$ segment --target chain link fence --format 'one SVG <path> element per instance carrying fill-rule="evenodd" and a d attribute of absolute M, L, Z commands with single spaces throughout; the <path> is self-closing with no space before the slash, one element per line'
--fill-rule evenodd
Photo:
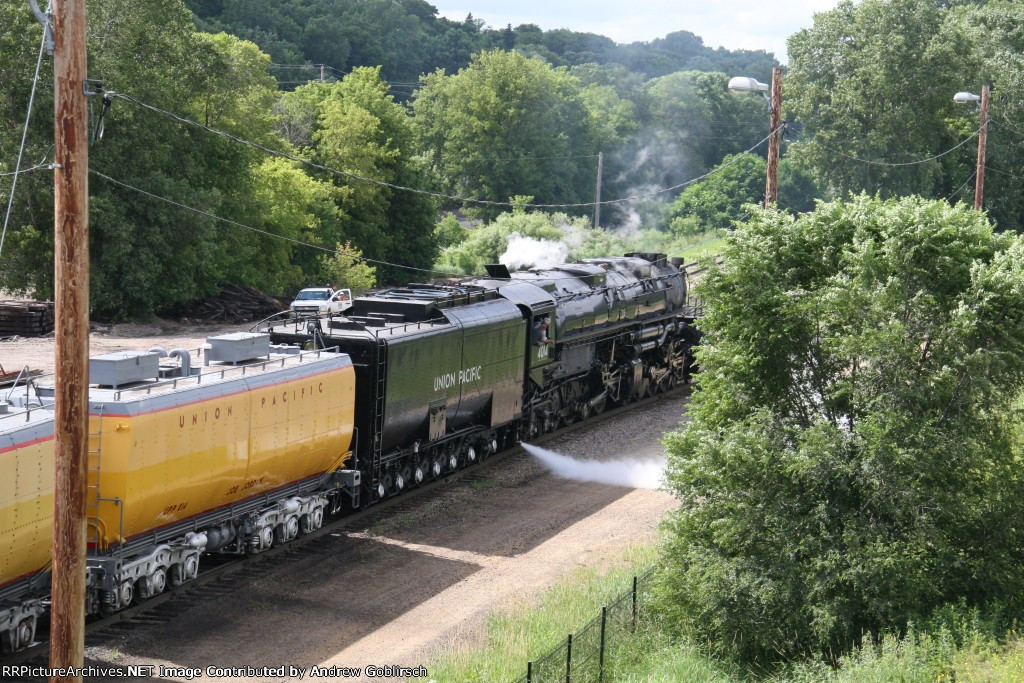
<path fill-rule="evenodd" d="M 631 588 L 618 596 L 608 605 L 603 607 L 598 615 L 578 631 L 572 634 L 543 656 L 528 663 L 525 677 L 518 679 L 513 683 L 604 683 L 607 665 L 620 647 L 624 636 L 633 632 L 642 614 L 644 603 L 648 602 L 654 572 L 653 568 L 639 576 L 634 576 Z"/>

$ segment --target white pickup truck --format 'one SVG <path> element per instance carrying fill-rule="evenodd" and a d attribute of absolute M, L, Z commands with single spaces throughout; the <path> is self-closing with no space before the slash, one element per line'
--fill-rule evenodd
<path fill-rule="evenodd" d="M 328 287 L 316 287 L 302 289 L 296 296 L 295 300 L 291 303 L 290 308 L 297 317 L 311 316 L 322 314 L 338 314 L 343 313 L 352 307 L 352 295 L 350 289 L 335 289 Z"/>

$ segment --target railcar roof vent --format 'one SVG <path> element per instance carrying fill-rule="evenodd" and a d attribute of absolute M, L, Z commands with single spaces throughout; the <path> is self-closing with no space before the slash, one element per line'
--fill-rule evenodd
<path fill-rule="evenodd" d="M 211 362 L 221 362 L 236 364 L 256 359 L 270 357 L 270 334 L 237 332 L 207 338 L 207 347 L 205 351 L 205 360 L 207 364 Z"/>
<path fill-rule="evenodd" d="M 159 355 L 153 353 L 141 351 L 119 351 L 92 357 L 89 360 L 89 371 L 90 383 L 101 386 L 117 388 L 123 385 L 157 379 L 159 375 Z"/>

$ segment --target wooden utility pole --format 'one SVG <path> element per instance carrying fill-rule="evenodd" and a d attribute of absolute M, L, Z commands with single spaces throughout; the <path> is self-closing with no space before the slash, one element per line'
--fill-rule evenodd
<path fill-rule="evenodd" d="M 88 417 L 88 330 L 89 303 L 87 106 L 84 86 L 87 72 L 85 0 L 53 0 L 55 122 L 55 308 L 56 320 L 55 471 L 50 632 L 50 663 L 53 668 L 82 667 L 84 653 L 84 626 L 86 563 L 86 509 Z M 81 681 L 81 676 L 53 676 L 50 681 Z"/>
<path fill-rule="evenodd" d="M 976 176 L 976 182 L 974 202 L 974 208 L 979 211 L 983 205 L 984 173 L 985 167 L 987 132 L 989 95 L 989 86 L 983 84 L 980 104 L 981 108 L 981 123 L 979 131 L 979 137 L 977 157 Z"/>
<path fill-rule="evenodd" d="M 601 191 L 603 168 L 603 152 L 598 152 L 598 159 L 594 210 L 593 227 L 596 229 L 600 227 L 600 213 Z"/>
<path fill-rule="evenodd" d="M 774 67 L 772 77 L 770 103 L 770 137 L 767 157 L 766 186 L 764 205 L 766 209 L 775 203 L 777 197 L 778 177 L 778 164 L 781 135 L 781 109 L 783 72 L 781 67 Z"/>

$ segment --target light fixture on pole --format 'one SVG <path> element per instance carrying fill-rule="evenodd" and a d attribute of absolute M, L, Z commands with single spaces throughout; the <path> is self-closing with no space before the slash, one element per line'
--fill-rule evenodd
<path fill-rule="evenodd" d="M 988 117 L 989 85 L 983 85 L 981 96 L 969 92 L 963 91 L 956 93 L 953 98 L 956 103 L 963 104 L 973 102 L 979 102 L 981 111 L 981 122 L 979 130 L 979 137 L 976 168 L 976 179 L 974 208 L 980 210 L 983 204 L 984 175 L 986 150 Z"/>
<path fill-rule="evenodd" d="M 763 83 L 753 78 L 747 77 L 732 77 L 728 83 L 728 89 L 739 92 L 768 92 L 771 87 L 767 84 Z"/>
<path fill-rule="evenodd" d="M 778 165 L 781 129 L 782 71 L 781 67 L 774 67 L 771 86 L 749 77 L 732 77 L 728 84 L 728 89 L 740 92 L 764 92 L 769 99 L 770 119 L 770 133 L 766 174 L 766 187 L 764 203 L 765 208 L 769 208 L 776 201 L 778 181 Z M 771 94 L 767 94 L 770 88 Z"/>

